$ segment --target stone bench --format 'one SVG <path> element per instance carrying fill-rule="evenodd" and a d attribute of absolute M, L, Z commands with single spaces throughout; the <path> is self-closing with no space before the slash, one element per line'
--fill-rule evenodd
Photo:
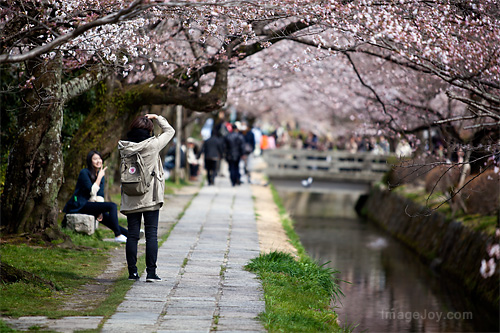
<path fill-rule="evenodd" d="M 77 232 L 86 234 L 91 235 L 95 233 L 95 231 L 98 227 L 99 223 L 95 217 L 91 215 L 83 214 L 66 214 L 67 226 L 68 228 Z"/>

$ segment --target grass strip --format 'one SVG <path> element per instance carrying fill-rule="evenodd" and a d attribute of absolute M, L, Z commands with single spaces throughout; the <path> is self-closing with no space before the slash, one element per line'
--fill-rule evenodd
<path fill-rule="evenodd" d="M 278 207 L 282 224 L 291 242 L 297 248 L 299 259 L 294 258 L 291 254 L 276 251 L 266 254 L 262 254 L 258 257 L 251 260 L 245 267 L 249 271 L 255 272 L 262 281 L 266 306 L 265 311 L 258 316 L 266 328 L 271 332 L 351 332 L 357 325 L 348 325 L 340 326 L 337 315 L 332 308 L 332 304 L 340 302 L 340 298 L 344 296 L 339 286 L 339 282 L 345 282 L 337 278 L 338 271 L 320 264 L 310 258 L 306 252 L 293 228 L 293 220 L 289 217 L 275 188 L 271 186 L 274 201 Z"/>
<path fill-rule="evenodd" d="M 112 231 L 107 229 L 99 229 L 91 236 L 81 234 L 65 229 L 61 229 L 70 236 L 76 248 L 70 249 L 64 249 L 57 247 L 31 246 L 24 244 L 9 244 L 5 243 L 0 246 L 0 253 L 2 262 L 32 273 L 44 279 L 52 282 L 56 286 L 54 291 L 45 286 L 32 283 L 20 282 L 0 284 L 0 315 L 16 317 L 25 316 L 46 316 L 50 318 L 60 318 L 66 316 L 103 316 L 108 319 L 115 311 L 117 307 L 123 300 L 126 294 L 135 281 L 128 281 L 128 272 L 125 266 L 123 272 L 115 282 L 106 299 L 93 309 L 85 311 L 64 311 L 60 310 L 66 296 L 77 292 L 82 285 L 93 282 L 107 267 L 109 259 L 109 250 L 118 246 L 125 247 L 114 242 L 102 241 L 107 238 L 114 238 Z M 139 271 L 145 271 L 145 253 L 138 258 L 137 266 Z M 159 239 L 159 247 L 166 241 L 177 222 L 171 226 L 168 232 Z M 194 194 L 177 218 L 178 222 L 197 194 Z M 0 332 L 7 331 L 6 324 L 0 320 Z M 126 219 L 119 218 L 120 225 L 126 225 Z"/>
<path fill-rule="evenodd" d="M 292 255 L 282 252 L 271 252 L 252 259 L 246 268 L 251 271 L 256 273 L 262 281 L 265 297 L 266 309 L 264 313 L 260 314 L 260 319 L 268 330 L 272 332 L 278 331 L 291 332 L 316 332 L 320 331 L 333 332 L 343 332 L 338 323 L 336 314 L 330 307 L 331 295 L 338 291 L 338 286 L 335 282 L 334 275 L 331 269 L 318 265 L 314 262 L 306 259 L 297 261 Z"/>
<path fill-rule="evenodd" d="M 39 247 L 22 244 L 17 245 L 9 244 L 2 244 L 0 251 L 2 262 L 29 272 L 51 282 L 56 286 L 54 291 L 42 285 L 23 281 L 0 284 L 0 314 L 16 317 L 29 315 L 34 316 L 38 315 L 56 318 L 72 314 L 72 312 L 58 310 L 62 304 L 64 295 L 76 292 L 80 286 L 93 281 L 106 267 L 108 260 L 108 250 L 117 243 L 100 241 L 97 235 L 93 237 L 87 236 L 87 240 L 82 242 L 84 238 L 74 234 L 74 243 L 80 247 L 73 249 L 64 249 L 56 247 Z"/>

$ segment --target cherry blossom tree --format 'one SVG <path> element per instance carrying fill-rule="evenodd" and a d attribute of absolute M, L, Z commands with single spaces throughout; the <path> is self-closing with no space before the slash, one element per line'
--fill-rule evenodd
<path fill-rule="evenodd" d="M 88 142 L 90 132 L 97 148 L 107 149 L 104 144 L 117 140 L 125 122 L 139 112 L 142 106 L 180 104 L 190 109 L 208 112 L 222 107 L 226 102 L 230 69 L 237 68 L 240 62 L 282 41 L 290 41 L 308 46 L 315 51 L 302 60 L 298 57 L 289 63 L 294 69 L 316 60 L 325 61 L 340 54 L 354 70 L 358 68 L 357 55 L 362 54 L 433 77 L 444 83 L 445 95 L 466 105 L 466 114 L 440 119 L 443 123 L 467 120 L 477 121 L 473 126 L 490 128 L 499 125 L 499 7 L 494 0 L 477 0 L 467 3 L 457 0 L 418 1 L 414 0 L 388 1 L 357 0 L 353 1 L 232 1 L 212 2 L 190 1 L 171 2 L 153 1 L 105 1 L 7 0 L 0 3 L 0 63 L 20 67 L 25 73 L 26 107 L 22 109 L 18 143 L 12 148 L 2 200 L 2 216 L 8 220 L 10 232 L 47 230 L 55 225 L 56 206 L 54 201 L 61 183 L 63 163 L 59 138 L 62 124 L 61 106 L 68 100 L 100 82 L 107 81 L 97 107 L 86 120 L 74 145 L 79 147 L 79 156 L 85 147 L 77 142 Z M 405 124 L 397 121 L 371 84 L 358 76 L 359 82 L 370 90 L 374 108 L 381 109 L 391 128 L 404 128 Z M 105 124 L 101 127 L 90 126 L 98 122 Z M 274 65 L 276 59 L 264 59 Z"/>

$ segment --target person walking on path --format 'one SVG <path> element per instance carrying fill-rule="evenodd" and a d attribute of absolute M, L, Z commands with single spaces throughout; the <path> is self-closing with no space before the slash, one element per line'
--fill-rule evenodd
<path fill-rule="evenodd" d="M 144 216 L 146 247 L 146 282 L 162 281 L 160 277 L 156 274 L 158 246 L 158 230 L 159 210 L 162 206 L 164 201 L 164 184 L 162 163 L 159 153 L 174 136 L 175 131 L 164 117 L 154 114 L 146 114 L 135 119 L 131 125 L 130 130 L 127 134 L 127 140 L 119 140 L 118 149 L 122 158 L 138 152 L 143 157 L 146 172 L 152 171 L 153 183 L 144 195 L 128 195 L 122 192 L 121 201 L 121 212 L 126 215 L 129 229 L 129 235 L 126 245 L 126 257 L 130 280 L 135 280 L 141 279 L 137 272 L 137 249 L 140 233 L 141 220 Z M 154 127 L 152 119 L 157 121 L 162 131 L 158 137 L 154 136 Z"/>
<path fill-rule="evenodd" d="M 223 156 L 224 152 L 224 144 L 223 140 L 219 137 L 218 132 L 214 130 L 212 133 L 211 137 L 205 140 L 198 155 L 198 159 L 203 153 L 204 157 L 204 163 L 207 174 L 208 185 L 214 185 L 217 168 L 218 164 Z"/>
<path fill-rule="evenodd" d="M 231 182 L 232 186 L 241 184 L 240 178 L 239 165 L 241 159 L 244 154 L 244 143 L 245 141 L 243 136 L 240 132 L 237 125 L 233 123 L 232 128 L 232 132 L 227 135 L 224 139 L 225 145 L 225 157 L 228 163 Z"/>
<path fill-rule="evenodd" d="M 256 143 L 254 134 L 251 128 L 248 127 L 246 123 L 242 123 L 241 131 L 244 137 L 244 154 L 243 159 L 244 165 L 243 169 L 245 174 L 247 178 L 248 183 L 251 183 L 251 173 L 253 161 L 254 156 L 253 155 L 255 148 Z"/>
<path fill-rule="evenodd" d="M 104 202 L 105 172 L 108 167 L 103 167 L 103 162 L 101 154 L 97 151 L 93 150 L 88 153 L 86 160 L 87 168 L 81 170 L 79 174 L 75 190 L 72 196 L 63 208 L 63 212 L 70 214 L 78 213 L 92 215 L 104 225 L 111 229 L 115 233 L 115 242 L 126 243 L 129 230 L 118 225 L 117 206 L 114 202 Z"/>

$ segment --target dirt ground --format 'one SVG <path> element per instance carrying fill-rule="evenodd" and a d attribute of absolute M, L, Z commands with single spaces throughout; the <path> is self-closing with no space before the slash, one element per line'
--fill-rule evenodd
<path fill-rule="evenodd" d="M 265 182 L 262 173 L 254 172 L 252 176 L 255 184 L 251 185 L 252 192 L 255 202 L 255 207 L 260 248 L 261 253 L 268 253 L 274 251 L 279 251 L 297 255 L 297 251 L 291 244 L 282 226 L 278 210 L 278 208 L 274 202 L 271 190 L 268 186 L 264 186 Z"/>

